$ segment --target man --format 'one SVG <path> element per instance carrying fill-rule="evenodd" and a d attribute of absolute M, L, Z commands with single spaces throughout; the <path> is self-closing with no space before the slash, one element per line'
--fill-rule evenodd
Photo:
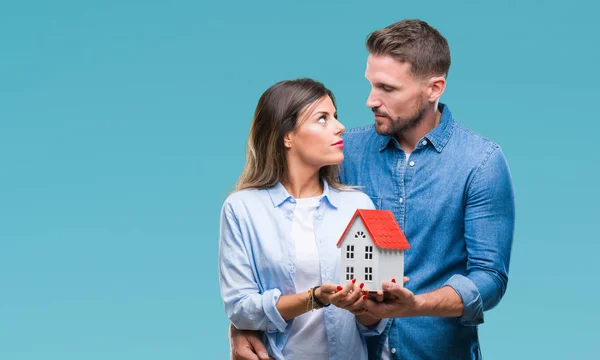
<path fill-rule="evenodd" d="M 505 292 L 514 230 L 514 194 L 508 165 L 499 146 L 456 123 L 447 106 L 438 102 L 445 89 L 450 62 L 450 54 L 446 38 L 422 20 L 404 20 L 372 33 L 367 40 L 368 57 L 365 75 L 372 87 L 366 105 L 374 111 L 375 126 L 348 130 L 344 136 L 345 154 L 341 177 L 343 183 L 362 186 L 378 208 L 392 210 L 412 247 L 405 253 L 405 273 L 410 279 L 405 288 L 390 282 L 383 282 L 384 290 L 391 292 L 392 300 L 365 301 L 365 307 L 373 318 L 373 326 L 383 330 L 382 335 L 369 338 L 370 359 L 481 359 L 476 326 L 483 322 L 484 312 L 498 304 Z M 258 354 L 263 350 L 260 344 L 250 345 L 248 341 L 256 341 L 252 334 L 234 332 L 232 344 L 238 359 L 253 359 L 242 354 L 254 348 Z"/>

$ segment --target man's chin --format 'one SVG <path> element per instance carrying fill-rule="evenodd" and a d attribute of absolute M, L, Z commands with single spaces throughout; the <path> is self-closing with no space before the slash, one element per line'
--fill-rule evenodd
<path fill-rule="evenodd" d="M 376 120 L 375 121 L 375 129 L 376 133 L 382 136 L 386 136 L 391 134 L 390 129 L 390 127 Z"/>

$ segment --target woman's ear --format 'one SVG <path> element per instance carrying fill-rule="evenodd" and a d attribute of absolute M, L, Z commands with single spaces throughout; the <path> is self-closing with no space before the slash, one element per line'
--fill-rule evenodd
<path fill-rule="evenodd" d="M 289 132 L 284 136 L 284 147 L 287 149 L 291 149 L 292 145 L 292 134 L 293 133 Z"/>

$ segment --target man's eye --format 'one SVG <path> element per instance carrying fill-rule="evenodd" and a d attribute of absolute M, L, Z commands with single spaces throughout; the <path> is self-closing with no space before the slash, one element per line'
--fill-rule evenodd
<path fill-rule="evenodd" d="M 393 90 L 393 88 L 387 86 L 383 86 L 381 87 L 383 91 L 388 92 L 394 91 Z"/>

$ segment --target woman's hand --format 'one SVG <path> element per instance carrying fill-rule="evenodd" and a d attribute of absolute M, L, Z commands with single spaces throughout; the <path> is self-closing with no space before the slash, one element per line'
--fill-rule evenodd
<path fill-rule="evenodd" d="M 342 288 L 342 286 L 330 283 L 325 283 L 321 285 L 321 287 L 316 290 L 315 295 L 319 300 L 321 302 L 325 304 L 331 303 L 337 307 L 344 309 L 356 315 L 364 314 L 366 311 L 363 307 L 364 301 L 368 292 L 363 283 L 357 284 L 355 279 Z"/>

